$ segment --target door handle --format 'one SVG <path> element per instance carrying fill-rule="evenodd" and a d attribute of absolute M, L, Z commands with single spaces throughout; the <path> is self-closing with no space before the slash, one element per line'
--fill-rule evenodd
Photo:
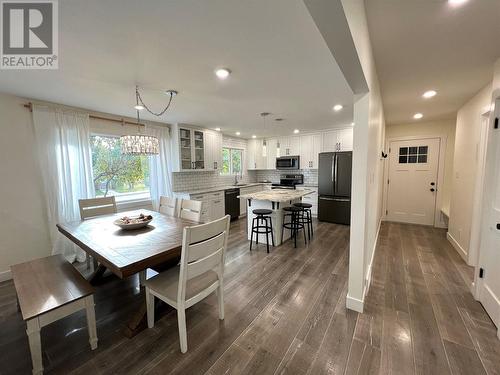
<path fill-rule="evenodd" d="M 497 223 L 496 225 L 496 229 L 499 230 L 500 230 L 500 223 Z"/>
<path fill-rule="evenodd" d="M 435 186 L 435 182 L 431 182 L 430 184 L 431 186 Z"/>
<path fill-rule="evenodd" d="M 430 191 L 433 192 L 436 190 L 433 188 L 431 188 Z"/>

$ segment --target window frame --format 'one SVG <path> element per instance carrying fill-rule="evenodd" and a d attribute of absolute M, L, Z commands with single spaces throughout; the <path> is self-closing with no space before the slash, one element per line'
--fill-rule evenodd
<path fill-rule="evenodd" d="M 116 203 L 119 210 L 128 210 L 137 209 L 143 207 L 152 203 L 151 192 L 150 186 L 147 190 L 147 197 L 145 191 L 141 192 L 137 192 L 125 193 L 117 195 L 113 195 L 115 196 Z M 121 137 L 119 135 L 100 132 L 91 132 L 89 137 L 97 136 L 111 138 L 115 138 L 119 139 Z M 90 153 L 92 158 L 92 149 L 91 142 L 89 139 Z M 92 179 L 94 176 L 94 168 L 92 164 Z M 94 191 L 95 198 L 99 198 L 95 193 Z"/>
<path fill-rule="evenodd" d="M 228 173 L 224 173 L 222 169 L 221 170 L 220 175 L 226 176 L 243 175 L 244 171 L 244 149 L 235 147 L 225 147 L 223 146 L 221 150 L 221 154 L 222 166 L 224 162 L 222 155 L 225 149 L 230 151 L 229 152 L 229 171 Z M 233 150 L 239 152 L 241 156 L 240 159 L 240 171 L 235 173 L 234 170 L 232 154 L 233 154 Z"/>

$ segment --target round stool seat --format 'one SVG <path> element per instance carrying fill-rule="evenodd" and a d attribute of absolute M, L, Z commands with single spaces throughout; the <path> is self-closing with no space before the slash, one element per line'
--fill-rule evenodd
<path fill-rule="evenodd" d="M 251 212 L 256 215 L 268 215 L 272 214 L 273 211 L 269 209 L 255 209 Z"/>
<path fill-rule="evenodd" d="M 312 204 L 308 203 L 295 203 L 294 205 L 295 207 L 304 208 L 312 208 Z"/>
<path fill-rule="evenodd" d="M 289 207 L 285 207 L 284 206 L 283 211 L 293 212 L 297 212 L 301 211 L 301 208 L 294 206 L 287 206 Z"/>

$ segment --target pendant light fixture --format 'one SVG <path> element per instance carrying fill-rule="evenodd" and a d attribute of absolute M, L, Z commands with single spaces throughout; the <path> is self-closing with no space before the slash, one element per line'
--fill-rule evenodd
<path fill-rule="evenodd" d="M 267 157 L 267 143 L 266 139 L 263 139 L 262 151 L 262 155 L 263 157 Z M 270 115 L 270 113 L 268 112 L 263 112 L 259 115 L 263 118 L 264 124 L 264 129 L 266 129 L 266 117 Z"/>
<path fill-rule="evenodd" d="M 145 104 L 140 95 L 138 86 L 136 86 L 136 105 L 133 107 L 136 109 L 137 119 L 138 133 L 134 135 L 124 135 L 120 137 L 121 145 L 121 153 L 125 155 L 155 155 L 159 154 L 159 142 L 158 138 L 150 135 L 142 134 L 141 135 L 140 110 L 146 109 L 150 113 L 158 117 L 162 116 L 169 108 L 173 98 L 178 92 L 174 90 L 167 90 L 166 93 L 169 97 L 169 102 L 163 110 L 157 113 L 150 110 L 146 104 Z"/>

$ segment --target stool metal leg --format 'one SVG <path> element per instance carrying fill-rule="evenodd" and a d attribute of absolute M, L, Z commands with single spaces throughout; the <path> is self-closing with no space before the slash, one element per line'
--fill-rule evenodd
<path fill-rule="evenodd" d="M 254 232 L 255 218 L 253 218 L 252 221 L 251 235 L 250 244 L 250 251 L 252 250 L 253 236 Z"/>
<path fill-rule="evenodd" d="M 312 214 L 312 210 L 309 209 L 308 212 L 309 221 L 310 225 L 311 235 L 313 236 L 314 234 L 313 229 Z"/>
<path fill-rule="evenodd" d="M 272 217 L 269 217 L 269 225 L 271 233 L 272 245 L 274 247 L 275 247 L 274 234 L 273 232 Z"/>
<path fill-rule="evenodd" d="M 297 220 L 298 218 L 296 213 L 294 211 L 292 214 L 292 222 L 294 241 L 294 246 L 296 249 L 297 245 L 297 234 L 298 230 L 297 225 Z"/>

